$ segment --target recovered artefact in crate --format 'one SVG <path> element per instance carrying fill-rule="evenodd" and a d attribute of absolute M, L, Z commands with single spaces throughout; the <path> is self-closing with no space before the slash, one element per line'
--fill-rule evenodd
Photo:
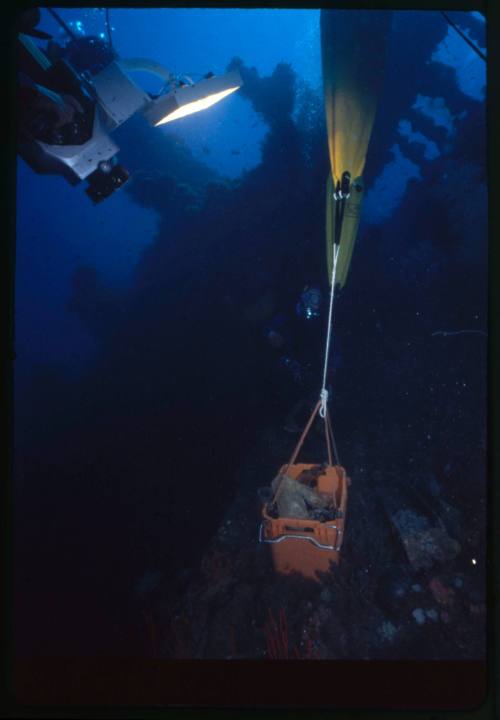
<path fill-rule="evenodd" d="M 298 512 L 291 516 L 285 516 L 278 512 L 279 500 L 279 486 L 274 497 L 262 508 L 262 522 L 260 532 L 260 540 L 271 544 L 273 563 L 276 571 L 285 574 L 296 572 L 313 579 L 318 579 L 317 572 L 329 572 L 331 562 L 338 563 L 340 550 L 342 545 L 347 501 L 348 479 L 344 468 L 340 466 L 304 464 L 295 464 L 281 468 L 277 477 L 283 493 L 288 493 L 283 506 L 300 508 L 300 504 L 295 501 L 293 496 L 302 497 L 301 484 L 318 497 L 318 502 L 313 504 L 304 499 L 307 516 L 297 518 Z M 316 474 L 316 486 L 313 490 L 303 481 L 312 474 Z M 297 485 L 297 490 L 293 490 L 293 485 Z M 312 494 L 306 497 L 312 500 Z"/>

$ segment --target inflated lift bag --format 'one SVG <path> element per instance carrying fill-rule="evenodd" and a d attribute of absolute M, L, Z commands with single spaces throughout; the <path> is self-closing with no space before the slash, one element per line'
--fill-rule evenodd
<path fill-rule="evenodd" d="M 331 10 L 322 10 L 320 16 L 322 63 L 325 108 L 331 173 L 333 180 L 329 180 L 329 189 L 337 184 L 345 171 L 349 172 L 352 180 L 358 179 L 358 185 L 362 188 L 362 175 L 378 102 L 382 87 L 392 15 L 391 11 Z M 358 226 L 363 194 L 362 189 L 346 202 L 346 215 L 351 218 L 348 229 L 341 235 L 337 283 L 342 286 L 345 282 Z M 332 216 L 332 202 L 327 208 L 327 242 L 332 239 Z M 328 272 L 331 277 L 331 264 Z"/>

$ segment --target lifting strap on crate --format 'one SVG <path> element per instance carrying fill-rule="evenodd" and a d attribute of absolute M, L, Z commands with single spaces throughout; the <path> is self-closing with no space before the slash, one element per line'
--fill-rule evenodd
<path fill-rule="evenodd" d="M 329 465 L 331 465 L 334 458 L 336 465 L 340 465 L 337 449 L 333 433 L 328 407 L 323 404 L 323 399 L 318 400 L 291 456 L 289 461 L 286 465 L 280 482 L 277 488 L 274 496 L 271 502 L 276 502 L 281 492 L 284 477 L 286 476 L 289 467 L 294 464 L 313 423 L 316 416 L 324 407 L 324 413 L 325 435 Z"/>

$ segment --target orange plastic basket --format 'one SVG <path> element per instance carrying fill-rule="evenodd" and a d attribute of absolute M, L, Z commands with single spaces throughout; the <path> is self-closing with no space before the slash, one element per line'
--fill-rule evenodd
<path fill-rule="evenodd" d="M 329 572 L 331 562 L 338 564 L 343 539 L 345 516 L 347 504 L 347 490 L 349 481 L 345 469 L 339 465 L 328 465 L 318 479 L 317 489 L 319 493 L 332 494 L 334 503 L 338 510 L 338 516 L 335 520 L 324 522 L 314 520 L 282 517 L 274 518 L 267 513 L 267 503 L 262 510 L 262 521 L 260 529 L 260 541 L 271 544 L 273 563 L 276 571 L 285 574 L 297 572 L 306 577 L 318 580 L 317 572 Z M 279 470 L 295 480 L 304 470 L 308 470 L 318 465 L 302 464 L 283 465 Z"/>

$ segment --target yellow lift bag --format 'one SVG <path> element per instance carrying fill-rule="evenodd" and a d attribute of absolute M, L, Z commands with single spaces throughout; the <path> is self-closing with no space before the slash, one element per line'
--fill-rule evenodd
<path fill-rule="evenodd" d="M 350 263 L 359 222 L 363 192 L 362 175 L 382 84 L 387 51 L 387 43 L 392 15 L 391 11 L 322 10 L 320 18 L 324 95 L 331 174 L 327 182 L 327 210 L 326 217 L 328 270 L 331 279 L 333 242 L 340 243 L 337 264 L 336 285 L 342 287 L 345 283 Z M 344 206 L 340 209 L 334 207 L 340 202 Z"/>

